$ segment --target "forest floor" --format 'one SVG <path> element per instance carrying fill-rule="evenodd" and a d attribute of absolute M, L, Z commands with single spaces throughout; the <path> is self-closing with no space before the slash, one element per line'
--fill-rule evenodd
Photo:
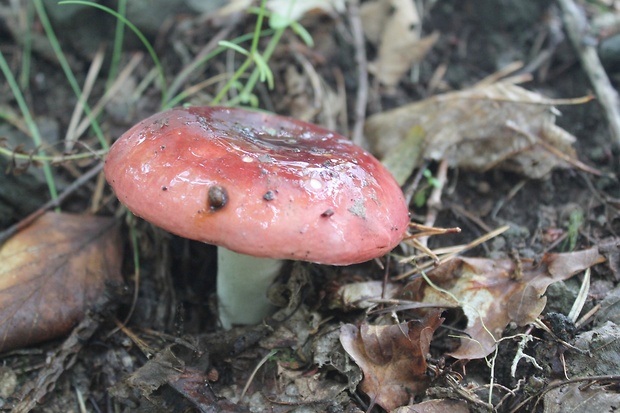
<path fill-rule="evenodd" d="M 245 93 L 257 61 L 222 40 L 250 49 L 257 13 L 190 10 L 189 2 L 162 2 L 163 18 L 152 2 L 129 1 L 127 16 L 147 38 L 161 64 L 161 74 L 144 45 L 126 25 L 117 55 L 113 51 L 117 19 L 99 8 L 45 3 L 57 41 L 51 41 L 41 0 L 0 5 L 0 53 L 24 98 L 22 107 L 10 82 L 0 82 L 0 223 L 6 242 L 0 251 L 0 276 L 11 280 L 0 286 L 1 337 L 0 411 L 73 412 L 437 412 L 613 411 L 620 403 L 620 271 L 620 133 L 601 93 L 614 97 L 619 75 L 620 5 L 612 1 L 578 1 L 577 15 L 591 24 L 577 33 L 579 49 L 595 47 L 611 84 L 598 89 L 567 32 L 570 1 L 317 1 L 280 34 L 266 19 L 256 50 L 268 64 L 274 86 L 259 81 Z M 349 137 L 382 160 L 403 186 L 414 223 L 461 230 L 417 239 L 437 255 L 436 260 L 419 253 L 419 245 L 408 239 L 388 257 L 353 266 L 335 267 L 298 262 L 287 265 L 272 293 L 282 308 L 260 325 L 223 330 L 218 324 L 215 296 L 216 247 L 177 237 L 126 214 L 100 172 L 108 146 L 135 123 L 169 106 L 211 104 L 246 105 L 316 123 Z M 12 234 L 5 231 L 40 208 L 62 210 L 63 216 L 49 214 Z M 67 77 L 67 69 L 98 120 L 93 128 Z M 233 83 L 229 80 L 247 58 L 251 65 Z M 64 198 L 50 204 L 50 180 Z M 75 8 L 75 13 L 61 13 L 53 8 Z M 137 12 L 131 4 L 152 4 Z"/>

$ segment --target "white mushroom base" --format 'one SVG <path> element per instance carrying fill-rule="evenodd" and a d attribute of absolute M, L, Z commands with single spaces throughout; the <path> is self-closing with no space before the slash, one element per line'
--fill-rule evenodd
<path fill-rule="evenodd" d="M 234 325 L 248 325 L 257 324 L 273 312 L 274 307 L 267 298 L 267 290 L 278 275 L 283 264 L 282 260 L 252 257 L 248 255 L 236 253 L 225 248 L 218 247 L 217 293 L 220 322 L 225 329 L 229 329 Z"/>

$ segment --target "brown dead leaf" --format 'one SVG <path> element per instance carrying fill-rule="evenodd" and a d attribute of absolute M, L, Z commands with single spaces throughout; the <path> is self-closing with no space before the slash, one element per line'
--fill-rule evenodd
<path fill-rule="evenodd" d="M 169 345 L 158 352 L 142 366 L 125 378 L 124 383 L 119 383 L 115 391 L 122 388 L 125 384 L 140 391 L 144 397 L 150 397 L 152 393 L 165 384 L 178 381 L 183 376 L 186 365 L 185 360 L 175 354 L 173 348 L 178 347 L 175 345 Z"/>
<path fill-rule="evenodd" d="M 409 0 L 376 0 L 363 3 L 360 8 L 360 13 L 365 34 L 371 42 L 378 44 L 378 56 L 377 61 L 370 65 L 369 69 L 378 79 L 381 83 L 389 87 L 395 87 L 402 77 L 415 63 L 420 62 L 439 39 L 439 33 L 434 33 L 421 39 L 419 32 L 420 19 L 415 4 Z"/>
<path fill-rule="evenodd" d="M 171 387 L 184 397 L 201 413 L 249 413 L 252 411 L 247 408 L 232 402 L 227 399 L 217 397 L 210 385 L 208 385 L 207 378 L 205 372 L 189 367 L 185 367 L 181 372 L 180 376 L 169 383 Z M 164 402 L 162 408 L 166 409 L 161 411 L 170 411 L 169 404 Z M 177 411 L 192 411 L 187 406 Z"/>
<path fill-rule="evenodd" d="M 531 323 L 539 316 L 546 304 L 546 299 L 543 295 L 550 284 L 567 279 L 575 274 L 603 261 L 596 247 L 586 250 L 568 253 L 544 255 L 541 261 L 521 260 L 520 265 L 521 271 L 514 260 L 506 259 L 495 260 L 478 258 L 456 258 L 428 273 L 428 277 L 437 286 L 447 291 L 458 300 L 468 320 L 465 331 L 470 338 L 462 338 L 460 347 L 449 355 L 459 359 L 475 359 L 482 358 L 493 352 L 497 341 L 508 324 L 514 322 L 521 326 Z M 412 301 L 418 301 L 439 306 L 455 305 L 454 299 L 449 295 L 428 285 L 423 279 L 419 279 L 405 287 L 406 293 Z"/>
<path fill-rule="evenodd" d="M 45 214 L 31 225 L 8 240 L 0 249 L 0 351 L 33 344 L 66 334 L 82 319 L 86 311 L 104 294 L 108 284 L 120 284 L 122 279 L 120 274 L 121 252 L 118 229 L 115 220 L 110 218 L 54 213 Z"/>
<path fill-rule="evenodd" d="M 417 165 L 422 159 L 447 160 L 450 166 L 482 171 L 498 166 L 520 173 L 532 178 L 540 178 L 556 167 L 565 166 L 565 162 L 542 146 L 550 146 L 565 156 L 575 159 L 576 155 L 572 145 L 576 138 L 555 124 L 556 110 L 554 105 L 582 102 L 550 99 L 507 82 L 499 82 L 491 85 L 483 85 L 462 91 L 442 94 L 369 117 L 365 125 L 365 134 L 371 144 L 373 153 L 387 159 L 398 154 L 402 149 L 394 150 L 402 140 L 409 136 L 414 128 L 421 128 L 425 133 L 425 138 L 421 145 Z"/>
<path fill-rule="evenodd" d="M 426 357 L 433 334 L 443 320 L 439 317 L 440 311 L 432 311 L 423 320 L 384 326 L 374 326 L 363 323 L 359 329 L 356 325 L 348 324 L 341 326 L 340 340 L 343 347 L 352 359 L 360 366 L 364 373 L 364 377 L 359 388 L 371 398 L 371 404 L 377 404 L 389 411 L 406 404 L 412 395 L 423 394 L 428 384 L 427 377 L 425 373 L 427 368 Z"/>
<path fill-rule="evenodd" d="M 329 306 L 330 309 L 341 309 L 347 311 L 359 309 L 364 309 L 371 308 L 377 304 L 371 300 L 377 300 L 382 298 L 387 299 L 393 298 L 400 288 L 395 284 L 389 283 L 385 284 L 381 281 L 367 281 L 365 282 L 354 282 L 340 286 L 336 292 L 330 297 Z"/>
<path fill-rule="evenodd" d="M 596 383 L 590 385 L 585 379 L 583 383 L 571 383 L 558 387 L 554 388 L 545 394 L 543 399 L 546 413 L 579 412 L 612 412 L 617 411 L 617 406 L 620 405 L 620 394 L 608 386 Z"/>
<path fill-rule="evenodd" d="M 277 381 L 278 379 L 278 388 L 287 389 L 287 393 L 281 393 L 277 395 L 275 400 L 277 403 L 304 404 L 317 404 L 329 402 L 334 400 L 347 389 L 347 384 L 340 381 L 336 381 L 326 377 L 325 372 L 318 372 L 314 374 L 310 374 L 306 371 L 302 370 L 289 369 L 278 361 Z"/>
<path fill-rule="evenodd" d="M 442 399 L 437 399 L 433 400 L 429 400 L 409 406 L 401 407 L 391 412 L 392 413 L 443 413 L 447 412 L 454 413 L 469 413 L 470 411 L 466 402 L 462 400 Z"/>
<path fill-rule="evenodd" d="M 209 362 L 208 353 L 199 351 L 190 341 L 190 346 L 175 344 L 169 345 L 158 352 L 142 366 L 127 377 L 113 386 L 110 391 L 113 396 L 122 399 L 128 399 L 131 394 L 131 389 L 135 389 L 155 407 L 159 407 L 158 411 L 190 411 L 190 402 L 200 413 L 249 413 L 248 409 L 237 405 L 225 399 L 217 397 L 210 385 L 206 372 Z M 162 389 L 163 385 L 168 385 L 183 397 L 177 398 L 170 395 L 162 396 Z M 159 395 L 155 392 L 159 390 Z"/>
<path fill-rule="evenodd" d="M 360 5 L 360 15 L 363 31 L 365 36 L 373 45 L 378 46 L 381 40 L 383 31 L 387 24 L 389 18 L 391 6 L 391 0 L 370 0 L 372 1 L 367 1 Z"/>

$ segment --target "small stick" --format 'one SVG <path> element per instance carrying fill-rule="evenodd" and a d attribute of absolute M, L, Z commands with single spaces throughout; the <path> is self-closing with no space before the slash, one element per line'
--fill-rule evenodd
<path fill-rule="evenodd" d="M 620 105 L 618 94 L 611 83 L 601 63 L 594 45 L 588 43 L 585 38 L 587 23 L 583 11 L 577 6 L 573 0 L 557 0 L 562 12 L 562 17 L 566 31 L 581 62 L 583 69 L 586 73 L 594 89 L 599 102 L 602 106 L 610 128 L 612 137 L 616 145 L 620 146 Z"/>
<path fill-rule="evenodd" d="M 440 211 L 441 203 L 441 197 L 443 189 L 447 180 L 448 164 L 447 160 L 442 160 L 439 164 L 436 178 L 438 185 L 433 187 L 433 189 L 427 201 L 428 211 L 424 225 L 427 227 L 433 227 L 434 224 Z M 428 241 L 428 237 L 422 237 L 418 239 L 421 244 L 426 246 Z"/>
<path fill-rule="evenodd" d="M 411 270 L 396 276 L 392 277 L 392 281 L 398 281 L 418 273 L 422 271 L 445 263 L 456 257 L 465 251 L 473 248 L 501 234 L 509 229 L 509 225 L 505 225 L 490 232 L 465 245 L 459 247 L 461 249 L 454 250 L 439 257 L 439 263 L 437 264 L 432 260 L 421 264 Z M 433 251 L 436 256 L 438 251 Z"/>
<path fill-rule="evenodd" d="M 84 108 L 89 97 L 101 68 L 104 59 L 105 53 L 104 47 L 100 46 L 94 57 L 87 74 L 83 88 L 78 100 L 74 108 L 65 136 L 65 151 L 68 152 L 72 151 L 78 136 L 76 132 L 81 116 L 84 112 Z"/>
<path fill-rule="evenodd" d="M 229 20 L 225 26 L 214 36 L 210 40 L 200 51 L 194 58 L 193 61 L 182 69 L 173 81 L 168 91 L 169 96 L 174 96 L 188 77 L 202 64 L 203 64 L 202 59 L 218 47 L 220 41 L 227 38 L 232 30 L 239 21 L 239 18 L 236 17 Z M 167 104 L 170 102 L 165 102 L 163 103 Z"/>
<path fill-rule="evenodd" d="M 366 109 L 368 98 L 368 80 L 367 59 L 365 50 L 364 35 L 361 22 L 359 6 L 359 0 L 351 0 L 349 3 L 349 16 L 352 34 L 353 35 L 355 50 L 355 60 L 357 65 L 358 75 L 358 86 L 354 110 L 354 123 L 352 134 L 352 141 L 357 145 L 363 147 L 367 147 L 367 143 L 364 136 L 363 131 L 365 120 Z"/>

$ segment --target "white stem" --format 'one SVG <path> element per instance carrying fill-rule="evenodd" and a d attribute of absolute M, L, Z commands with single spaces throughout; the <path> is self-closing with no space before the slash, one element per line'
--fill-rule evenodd
<path fill-rule="evenodd" d="M 259 258 L 233 252 L 218 246 L 218 260 L 217 293 L 220 321 L 225 329 L 230 329 L 233 324 L 252 325 L 260 322 L 273 311 L 273 305 L 269 302 L 266 292 L 279 273 L 284 261 L 266 258 Z"/>

